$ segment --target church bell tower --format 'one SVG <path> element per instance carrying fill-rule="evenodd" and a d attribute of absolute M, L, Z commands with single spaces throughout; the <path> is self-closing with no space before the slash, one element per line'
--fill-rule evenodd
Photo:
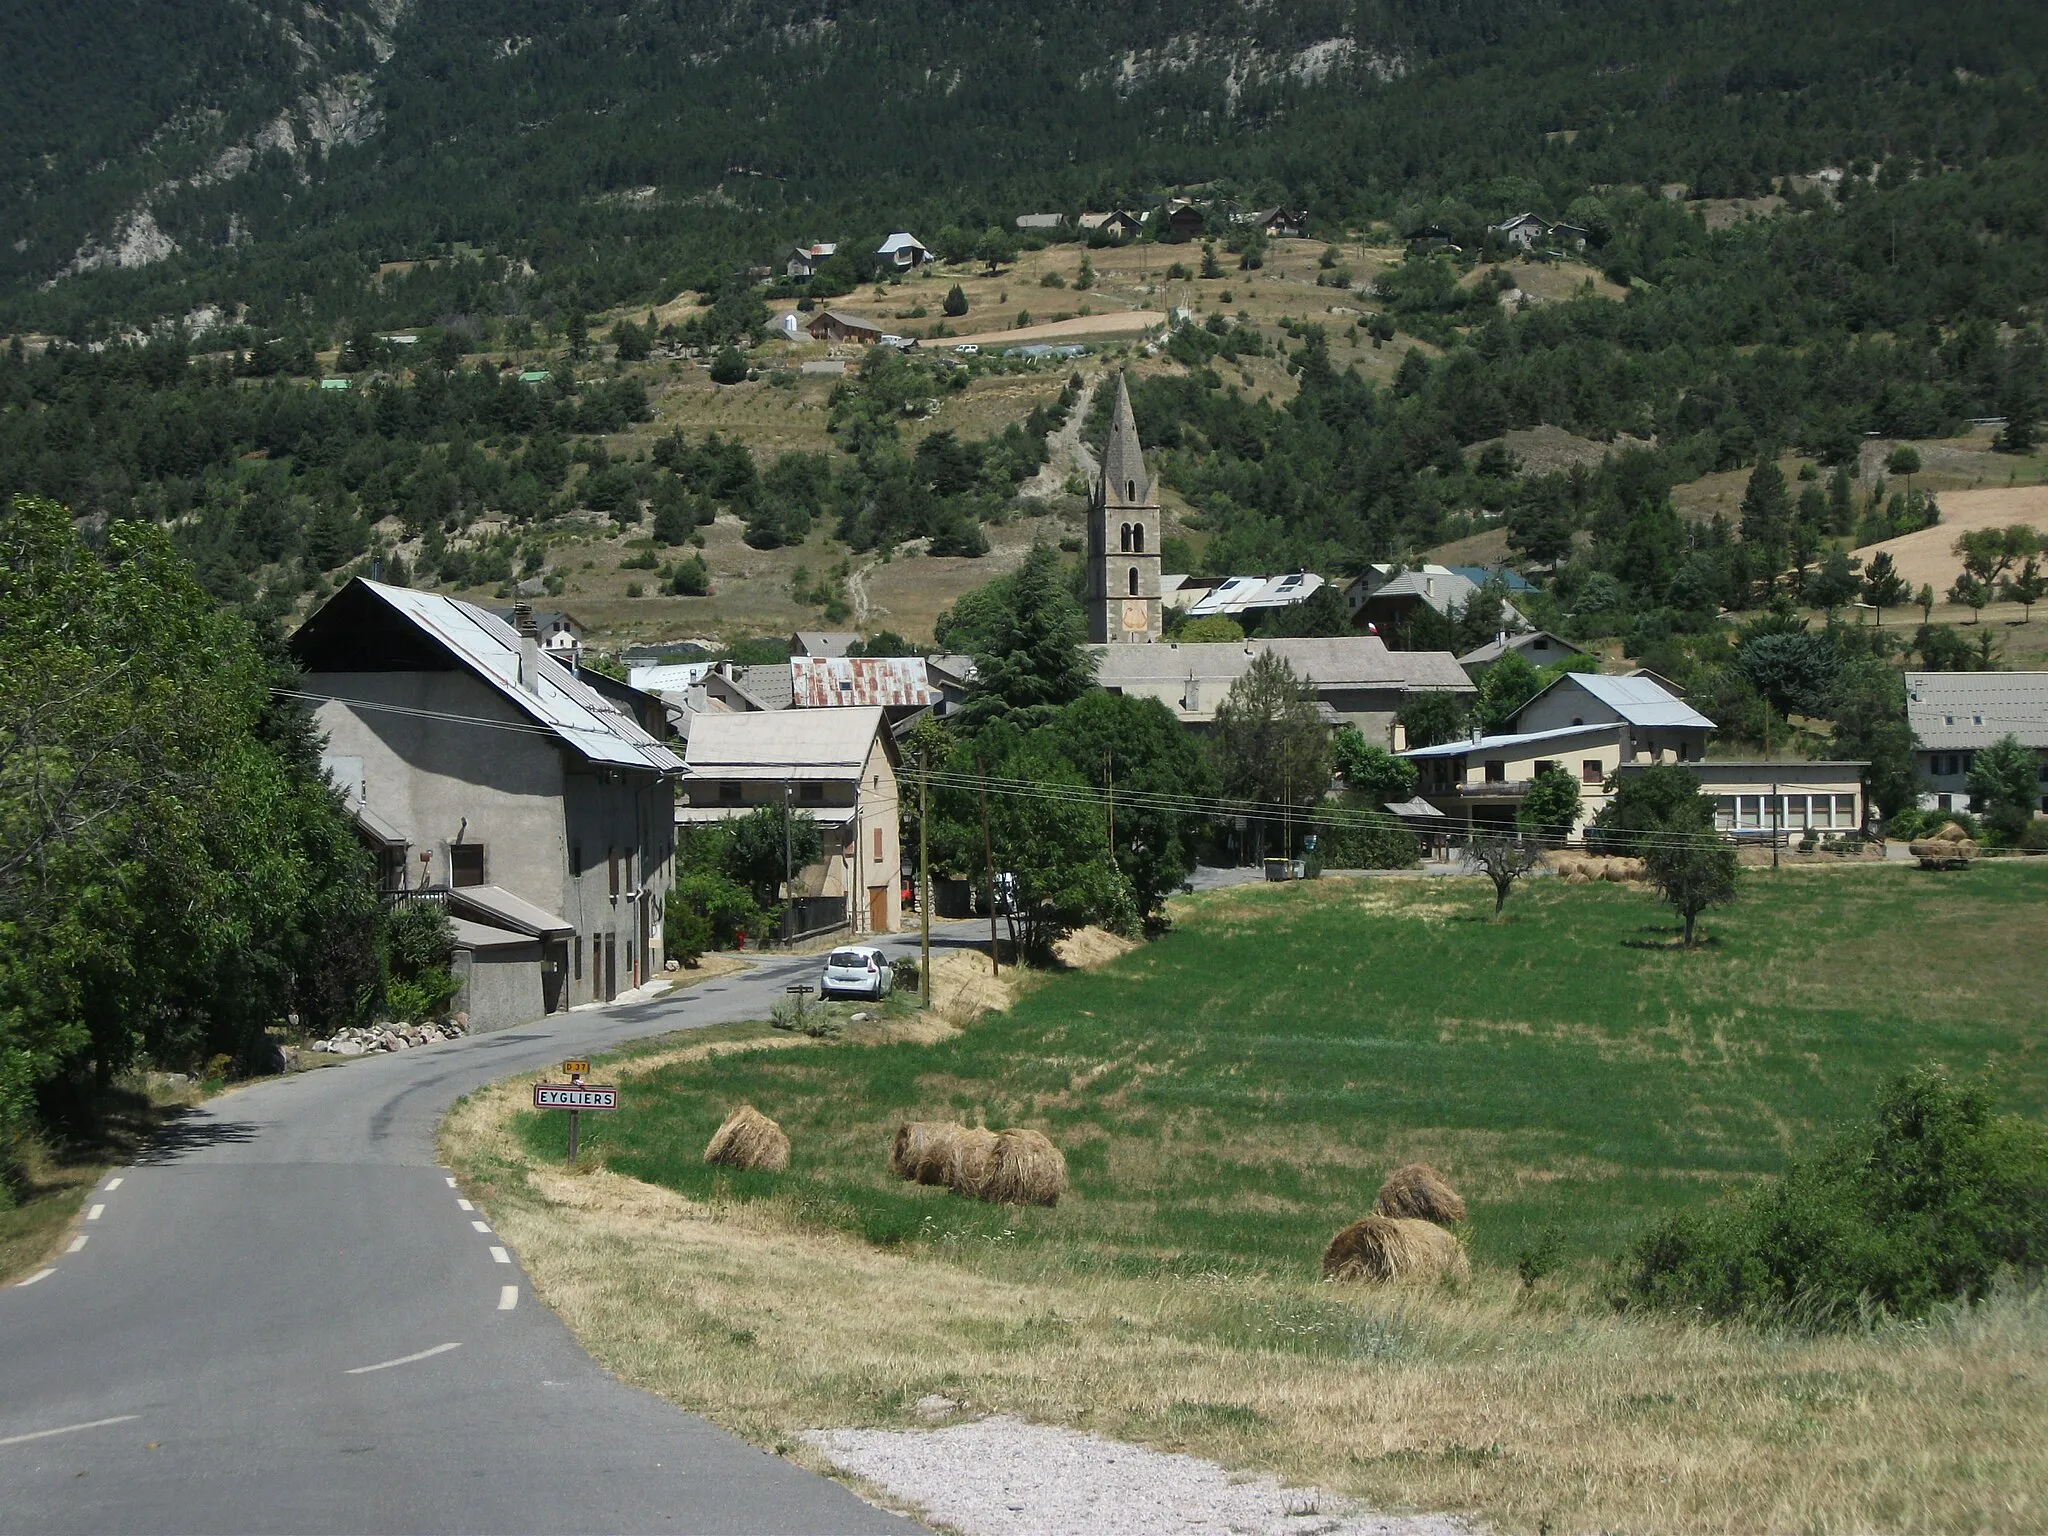
<path fill-rule="evenodd" d="M 1115 406 L 1090 519 L 1088 556 L 1090 572 L 1088 615 L 1090 640 L 1095 643 L 1153 643 L 1161 638 L 1159 502 L 1147 475 L 1124 374 L 1119 373 Z"/>

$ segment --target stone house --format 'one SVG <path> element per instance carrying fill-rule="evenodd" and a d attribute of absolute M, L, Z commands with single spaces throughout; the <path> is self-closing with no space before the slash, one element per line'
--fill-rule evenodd
<path fill-rule="evenodd" d="M 505 1028 L 581 1002 L 608 1000 L 661 970 L 661 918 L 672 876 L 674 784 L 683 762 L 644 728 L 634 711 L 602 695 L 544 652 L 527 612 L 511 625 L 462 600 L 356 578 L 310 616 L 289 642 L 326 740 L 322 760 L 348 801 L 395 897 L 434 893 L 461 923 L 472 1028 Z"/>

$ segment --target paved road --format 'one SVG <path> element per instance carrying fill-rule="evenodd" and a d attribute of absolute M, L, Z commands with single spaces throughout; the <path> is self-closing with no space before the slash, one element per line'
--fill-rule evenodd
<path fill-rule="evenodd" d="M 228 1094 L 182 1120 L 152 1153 L 96 1189 L 77 1231 L 86 1241 L 32 1282 L 0 1289 L 0 1526 L 9 1532 L 870 1532 L 915 1530 L 842 1489 L 611 1378 L 585 1355 L 552 1312 L 535 1301 L 520 1268 L 434 1163 L 433 1128 L 456 1096 L 502 1076 L 657 1033 L 762 1015 L 784 985 L 817 972 L 818 958 L 777 959 L 665 1001 L 551 1017 L 543 1024 L 349 1063 Z"/>

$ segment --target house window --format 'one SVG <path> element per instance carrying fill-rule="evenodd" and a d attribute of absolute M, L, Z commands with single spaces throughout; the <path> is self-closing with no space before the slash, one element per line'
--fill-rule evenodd
<path fill-rule="evenodd" d="M 1484 766 L 1484 778 L 1486 783 L 1504 783 L 1506 779 L 1506 764 L 1504 760 L 1486 760 Z"/>
<path fill-rule="evenodd" d="M 1720 796 L 1716 798 L 1714 824 L 1717 830 L 1726 831 L 1733 830 L 1736 824 L 1736 799 L 1732 796 Z"/>
<path fill-rule="evenodd" d="M 741 785 L 734 783 L 725 783 L 718 786 L 718 799 L 721 804 L 738 804 L 742 798 Z"/>
<path fill-rule="evenodd" d="M 450 884 L 456 887 L 480 886 L 486 883 L 485 848 L 481 843 L 465 842 L 449 845 Z"/>
<path fill-rule="evenodd" d="M 1581 781 L 1584 786 L 1599 786 L 1604 780 L 1603 765 L 1599 759 L 1584 759 L 1581 764 Z"/>
<path fill-rule="evenodd" d="M 583 976 L 583 939 L 580 933 L 575 936 L 573 946 L 573 973 L 574 979 L 580 981 Z"/>
<path fill-rule="evenodd" d="M 882 828 L 877 827 L 873 833 L 873 861 L 879 864 L 883 862 L 884 856 L 884 840 Z"/>
<path fill-rule="evenodd" d="M 1537 760 L 1534 765 L 1533 772 L 1535 776 L 1540 776 L 1557 768 L 1557 762 L 1550 760 Z"/>
<path fill-rule="evenodd" d="M 616 848 L 608 849 L 609 893 L 615 899 L 620 893 L 621 886 L 619 853 Z"/>
<path fill-rule="evenodd" d="M 824 799 L 824 787 L 822 783 L 808 782 L 800 785 L 799 796 L 800 800 L 807 803 L 822 803 Z"/>
<path fill-rule="evenodd" d="M 573 878 L 579 877 L 583 871 L 582 852 L 580 842 L 572 842 L 570 852 L 570 873 Z"/>

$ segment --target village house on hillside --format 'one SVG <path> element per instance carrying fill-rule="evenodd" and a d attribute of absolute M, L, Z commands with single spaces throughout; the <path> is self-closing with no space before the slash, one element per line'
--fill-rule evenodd
<path fill-rule="evenodd" d="M 1120 209 L 1101 212 L 1083 212 L 1078 221 L 1078 227 L 1083 234 L 1100 233 L 1106 237 L 1117 240 L 1133 240 L 1141 234 L 1145 221 L 1145 215 Z"/>
<path fill-rule="evenodd" d="M 932 259 L 932 253 L 910 233 L 900 231 L 890 235 L 877 249 L 876 254 L 884 265 L 899 271 L 911 270 L 929 263 Z"/>
<path fill-rule="evenodd" d="M 1186 611 L 1191 618 L 1215 616 L 1254 618 L 1305 602 L 1326 585 L 1324 578 L 1313 573 L 1297 572 L 1276 576 L 1197 577 L 1171 574 L 1160 577 L 1163 606 Z"/>
<path fill-rule="evenodd" d="M 798 873 L 796 896 L 811 901 L 837 901 L 854 934 L 895 932 L 901 923 L 901 860 L 897 770 L 900 760 L 880 707 L 704 714 L 692 721 L 686 756 L 685 800 L 675 806 L 675 820 L 684 828 L 709 824 L 771 805 L 811 814 L 819 826 L 824 853 L 820 863 Z"/>
<path fill-rule="evenodd" d="M 2037 754 L 2038 811 L 2048 815 L 2048 672 L 1906 672 L 1907 719 L 1918 742 L 1917 761 L 1928 786 L 1920 801 L 1922 809 L 1959 810 L 1969 806 L 1968 775 L 1975 753 L 2010 734 Z"/>
<path fill-rule="evenodd" d="M 1427 564 L 1411 569 L 1377 563 L 1352 581 L 1345 592 L 1354 627 L 1388 631 L 1408 619 L 1418 607 L 1425 606 L 1448 618 L 1464 610 L 1483 584 L 1469 573 L 1441 565 Z M 1512 628 L 1524 628 L 1524 621 L 1511 602 L 1504 607 L 1503 618 Z"/>
<path fill-rule="evenodd" d="M 1536 668 L 1551 666 L 1570 658 L 1588 656 L 1583 648 L 1548 631 L 1533 630 L 1515 633 L 1501 632 L 1492 640 L 1458 657 L 1458 662 L 1476 682 L 1496 662 L 1510 652 L 1517 654 Z"/>
<path fill-rule="evenodd" d="M 531 618 L 544 652 L 574 669 L 578 665 L 588 632 L 587 626 L 567 611 L 532 610 Z M 488 611 L 507 624 L 515 623 L 516 611 L 514 607 L 495 607 Z"/>
<path fill-rule="evenodd" d="M 634 717 L 544 652 L 530 614 L 520 610 L 513 625 L 459 599 L 355 579 L 311 616 L 289 642 L 327 741 L 323 761 L 380 858 L 387 888 L 445 903 L 456 923 L 471 1028 L 504 1028 L 580 1002 L 609 999 L 661 969 L 661 917 L 672 876 L 674 781 L 684 764 Z"/>
<path fill-rule="evenodd" d="M 833 242 L 813 242 L 794 246 L 787 254 L 784 266 L 785 276 L 797 280 L 806 280 L 815 274 L 817 268 L 837 252 L 837 244 Z"/>
<path fill-rule="evenodd" d="M 878 345 L 886 333 L 880 322 L 841 310 L 828 309 L 815 314 L 806 328 L 814 340 L 829 342 L 851 342 L 863 345 Z"/>

